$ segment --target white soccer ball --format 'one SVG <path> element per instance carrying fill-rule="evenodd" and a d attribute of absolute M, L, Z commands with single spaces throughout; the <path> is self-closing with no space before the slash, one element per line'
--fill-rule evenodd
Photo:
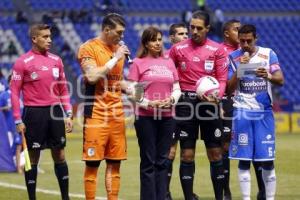
<path fill-rule="evenodd" d="M 210 76 L 204 76 L 197 81 L 196 86 L 196 92 L 199 97 L 202 97 L 203 95 L 207 96 L 211 96 L 218 97 L 220 88 L 219 82 L 214 77 Z"/>

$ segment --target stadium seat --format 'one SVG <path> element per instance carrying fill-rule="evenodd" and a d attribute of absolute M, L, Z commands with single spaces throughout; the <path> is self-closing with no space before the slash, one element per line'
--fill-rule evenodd
<path fill-rule="evenodd" d="M 300 32 L 300 17 L 296 15 L 292 16 L 266 15 L 257 15 L 241 15 L 244 17 L 237 17 L 243 23 L 251 23 L 257 25 L 258 37 L 258 45 L 272 48 L 278 55 L 280 64 L 284 73 L 286 85 L 280 90 L 283 98 L 290 99 L 299 99 L 300 87 L 297 86 L 300 81 L 300 76 L 297 76 L 297 69 L 300 62 L 300 56 L 298 56 Z M 139 44 L 139 37 L 142 32 L 147 26 L 152 25 L 158 26 L 163 32 L 164 36 L 165 47 L 169 48 L 170 44 L 167 38 L 170 24 L 181 21 L 181 16 L 173 14 L 188 10 L 192 10 L 192 5 L 191 1 L 175 0 L 166 0 L 162 1 L 156 0 L 151 1 L 145 0 L 127 0 L 126 12 L 144 12 L 140 15 L 130 14 L 125 16 L 127 24 L 127 29 L 125 33 L 124 40 L 129 47 L 134 58 Z M 255 13 L 256 11 L 273 13 L 274 12 L 295 12 L 300 11 L 300 0 L 288 0 L 290 1 L 276 0 L 252 1 L 246 0 L 207 0 L 206 3 L 212 10 L 219 9 L 229 12 L 233 12 L 237 16 L 237 12 L 249 12 Z M 34 10 L 52 11 L 55 10 L 79 10 L 84 9 L 91 10 L 95 7 L 95 3 L 104 1 L 80 0 L 66 0 L 62 1 L 52 0 L 43 1 L 37 0 L 27 0 L 29 6 Z M 18 41 L 26 52 L 31 46 L 27 36 L 28 24 L 17 24 L 14 17 L 0 17 L 0 30 L 12 30 Z M 93 16 L 93 23 L 88 23 L 84 22 L 78 23 L 74 23 L 68 18 L 64 19 L 63 23 L 65 23 L 68 29 L 68 23 L 73 24 L 76 32 L 82 41 L 84 41 L 95 36 L 99 33 L 102 16 Z M 74 33 L 65 31 L 52 41 L 58 50 L 64 45 L 65 37 L 79 39 L 74 36 Z M 75 75 L 81 74 L 79 64 L 74 60 L 74 56 L 68 56 L 65 61 L 72 70 Z M 11 0 L 0 0 L 0 11 L 14 8 Z M 153 14 L 158 12 L 163 14 L 158 17 Z M 73 53 L 77 50 L 73 50 Z"/>
<path fill-rule="evenodd" d="M 300 4 L 299 0 L 266 0 L 262 1 L 262 0 L 258 1 L 240 0 L 207 0 L 206 3 L 209 8 L 213 10 L 220 9 L 227 12 L 273 12 L 294 11 L 300 11 Z"/>

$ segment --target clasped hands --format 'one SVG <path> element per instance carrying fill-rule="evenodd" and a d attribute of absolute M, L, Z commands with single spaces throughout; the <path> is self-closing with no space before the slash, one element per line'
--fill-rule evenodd
<path fill-rule="evenodd" d="M 198 96 L 198 97 L 201 101 L 213 103 L 217 103 L 215 104 L 219 103 L 220 100 L 219 99 L 217 96 L 210 94 L 212 95 L 206 95 Z"/>
<path fill-rule="evenodd" d="M 168 98 L 161 100 L 150 100 L 148 106 L 148 107 L 155 108 L 169 108 L 173 105 L 174 101 L 173 97 L 168 97 Z"/>

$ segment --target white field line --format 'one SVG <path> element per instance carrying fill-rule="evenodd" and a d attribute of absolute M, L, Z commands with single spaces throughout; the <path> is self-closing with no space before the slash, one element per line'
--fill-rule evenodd
<path fill-rule="evenodd" d="M 12 184 L 4 182 L 1 182 L 0 180 L 0 187 L 10 188 L 22 190 L 26 190 L 26 187 L 22 185 Z M 60 192 L 53 190 L 49 190 L 38 188 L 37 187 L 36 191 L 39 192 L 47 194 L 56 195 L 60 196 L 61 195 Z M 85 199 L 85 196 L 83 194 L 69 193 L 70 198 L 71 197 Z M 96 197 L 97 200 L 107 200 L 107 198 L 105 197 Z"/>

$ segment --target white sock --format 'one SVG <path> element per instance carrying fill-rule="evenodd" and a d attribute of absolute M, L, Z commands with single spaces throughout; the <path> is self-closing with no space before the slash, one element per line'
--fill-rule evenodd
<path fill-rule="evenodd" d="M 266 194 L 266 200 L 273 200 L 275 199 L 276 187 L 276 180 L 275 169 L 269 170 L 264 170 L 263 168 L 262 173 L 262 175 L 265 186 Z"/>
<path fill-rule="evenodd" d="M 243 198 L 243 200 L 250 200 L 251 186 L 251 180 L 250 169 L 248 170 L 244 170 L 238 169 L 238 174 L 240 186 L 240 188 Z"/>

